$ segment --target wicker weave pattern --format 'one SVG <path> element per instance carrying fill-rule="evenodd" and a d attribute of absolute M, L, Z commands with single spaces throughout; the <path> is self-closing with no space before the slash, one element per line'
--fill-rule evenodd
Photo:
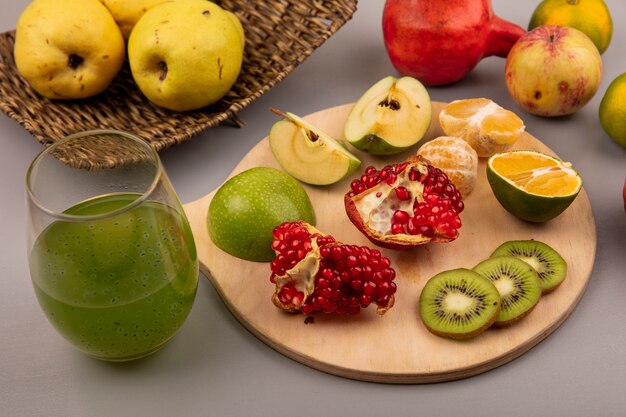
<path fill-rule="evenodd" d="M 162 109 L 148 102 L 135 85 L 126 62 L 118 76 L 104 93 L 82 101 L 52 101 L 39 96 L 17 73 L 13 58 L 14 30 L 0 35 L 0 109 L 19 123 L 41 143 L 47 144 L 78 131 L 97 129 L 116 129 L 132 132 L 148 140 L 157 151 L 163 150 L 223 121 L 229 119 L 237 124 L 241 124 L 236 114 L 268 90 L 287 75 L 351 18 L 356 9 L 356 0 L 340 1 L 308 0 L 215 0 L 216 3 L 238 15 L 242 22 L 246 33 L 246 44 L 243 66 L 238 80 L 229 93 L 219 102 L 212 106 L 194 112 L 178 113 Z"/>

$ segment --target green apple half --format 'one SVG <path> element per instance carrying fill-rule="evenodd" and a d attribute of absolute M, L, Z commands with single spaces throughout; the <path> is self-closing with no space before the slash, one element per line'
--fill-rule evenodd
<path fill-rule="evenodd" d="M 389 75 L 370 87 L 358 100 L 349 115 L 345 127 L 344 133 L 348 142 L 358 149 L 377 155 L 391 155 L 404 151 L 417 143 L 423 138 L 431 123 L 432 106 L 429 94 L 425 88 L 418 80 L 411 77 L 396 78 Z"/>
<path fill-rule="evenodd" d="M 326 185 L 336 183 L 356 170 L 361 165 L 361 161 L 344 148 L 339 142 L 301 118 L 289 112 L 285 113 L 272 109 L 273 112 L 286 118 L 275 123 L 270 130 L 269 141 L 273 155 L 285 171 L 295 178 L 306 183 L 316 185 Z"/>

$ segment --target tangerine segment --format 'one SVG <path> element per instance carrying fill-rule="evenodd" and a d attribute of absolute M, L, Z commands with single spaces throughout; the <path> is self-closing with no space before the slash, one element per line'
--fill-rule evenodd
<path fill-rule="evenodd" d="M 444 133 L 448 136 L 457 136 L 468 142 L 477 153 L 478 157 L 488 157 L 498 152 L 504 152 L 516 142 L 525 129 L 523 121 L 513 112 L 503 108 L 488 98 L 473 98 L 453 101 L 443 108 L 439 116 L 440 124 Z"/>
<path fill-rule="evenodd" d="M 558 166 L 558 162 L 554 160 L 536 155 L 534 153 L 518 152 L 512 152 L 514 153 L 503 154 L 497 157 L 492 160 L 492 167 L 501 175 L 507 177 L 511 177 L 521 173 L 527 172 L 542 168 Z"/>
<path fill-rule="evenodd" d="M 499 175 L 503 177 L 520 189 L 526 192 L 549 197 L 568 196 L 578 191 L 582 181 L 579 175 L 572 169 L 570 164 L 562 162 L 554 158 L 539 153 L 527 151 L 517 151 L 503 154 L 494 158 L 491 162 L 492 169 Z"/>
<path fill-rule="evenodd" d="M 571 174 L 562 169 L 558 170 L 551 170 L 540 175 L 534 177 L 528 182 L 524 188 L 530 193 L 549 196 L 564 196 L 569 195 L 578 190 L 580 182 L 579 177 Z"/>
<path fill-rule="evenodd" d="M 492 113 L 484 117 L 481 123 L 481 130 L 487 134 L 493 135 L 494 139 L 499 143 L 513 143 L 517 140 L 519 135 L 523 132 L 525 127 L 521 119 L 511 111 L 502 108 L 498 108 Z"/>
<path fill-rule="evenodd" d="M 484 98 L 473 98 L 471 99 L 457 100 L 452 102 L 446 106 L 445 110 L 448 115 L 455 118 L 462 119 L 469 119 L 478 113 L 492 102 L 491 100 Z"/>

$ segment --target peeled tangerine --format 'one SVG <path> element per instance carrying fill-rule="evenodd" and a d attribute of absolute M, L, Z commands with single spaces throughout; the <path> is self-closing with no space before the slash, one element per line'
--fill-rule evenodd
<path fill-rule="evenodd" d="M 442 136 L 427 142 L 419 148 L 418 154 L 430 161 L 435 166 L 439 168 L 444 172 L 459 191 L 464 198 L 470 194 L 475 186 L 477 176 L 478 158 L 476 151 L 465 141 L 461 138 L 449 136 Z"/>
<path fill-rule="evenodd" d="M 336 241 L 332 236 L 323 233 L 304 221 L 283 223 L 274 229 L 272 249 L 276 252 L 276 257 L 270 264 L 271 272 L 270 281 L 276 285 L 272 300 L 276 307 L 287 312 L 300 312 L 306 314 L 317 312 L 331 314 L 355 314 L 372 304 L 377 306 L 377 314 L 383 314 L 393 306 L 395 293 L 397 288 L 394 282 L 395 272 L 390 265 L 390 260 L 378 251 L 364 246 L 346 245 Z"/>
<path fill-rule="evenodd" d="M 473 98 L 454 101 L 445 106 L 439 115 L 440 125 L 446 135 L 459 137 L 468 142 L 477 153 L 478 157 L 488 157 L 497 152 L 502 152 L 509 149 L 519 138 L 525 130 L 524 122 L 513 112 L 503 108 L 488 98 Z"/>

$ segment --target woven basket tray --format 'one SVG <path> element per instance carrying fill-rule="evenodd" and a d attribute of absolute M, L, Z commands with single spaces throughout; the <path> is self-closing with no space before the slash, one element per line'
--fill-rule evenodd
<path fill-rule="evenodd" d="M 242 70 L 236 83 L 228 94 L 218 103 L 197 111 L 179 113 L 166 110 L 151 104 L 136 87 L 126 63 L 120 73 L 106 91 L 89 99 L 77 101 L 52 101 L 38 95 L 17 73 L 13 57 L 14 31 L 0 34 L 0 109 L 20 124 L 41 143 L 48 144 L 75 132 L 94 129 L 116 129 L 132 132 L 146 139 L 159 152 L 229 118 L 240 127 L 241 122 L 235 115 L 290 73 L 318 47 L 352 17 L 358 0 L 215 0 L 216 3 L 238 15 L 245 29 L 246 43 Z"/>

